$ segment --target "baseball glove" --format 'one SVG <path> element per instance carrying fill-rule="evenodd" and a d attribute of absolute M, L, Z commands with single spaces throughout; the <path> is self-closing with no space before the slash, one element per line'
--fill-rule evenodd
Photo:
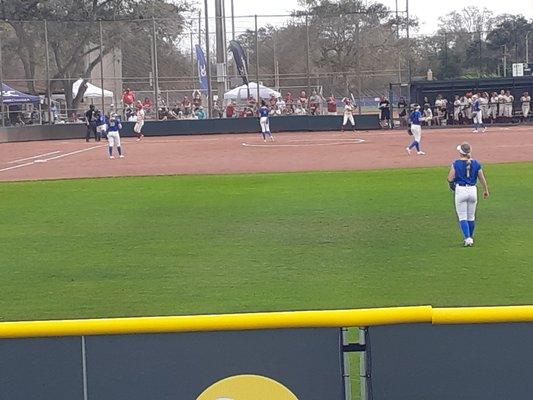
<path fill-rule="evenodd" d="M 450 190 L 453 191 L 455 191 L 456 187 L 456 183 L 454 182 L 448 182 Z"/>
<path fill-rule="evenodd" d="M 411 137 L 413 134 L 411 130 L 411 128 L 409 128 L 408 127 L 407 132 Z"/>

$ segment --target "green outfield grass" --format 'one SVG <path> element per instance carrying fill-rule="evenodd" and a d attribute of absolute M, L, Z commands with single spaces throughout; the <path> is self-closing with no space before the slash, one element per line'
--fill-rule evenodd
<path fill-rule="evenodd" d="M 429 304 L 441 306 L 533 303 L 533 164 L 488 165 L 485 169 L 492 191 L 492 198 L 479 204 L 476 247 L 463 249 L 452 203 L 452 196 L 445 183 L 446 168 L 319 173 L 152 177 L 9 183 L 0 183 L 0 283 L 0 319 L 5 320 L 153 315 L 340 308 Z"/>

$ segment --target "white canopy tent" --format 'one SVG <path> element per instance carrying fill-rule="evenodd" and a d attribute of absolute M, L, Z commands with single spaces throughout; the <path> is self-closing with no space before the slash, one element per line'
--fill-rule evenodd
<path fill-rule="evenodd" d="M 87 88 L 84 94 L 84 98 L 102 98 L 102 89 L 88 82 L 86 82 Z M 76 96 L 84 79 L 80 79 L 73 83 L 72 91 L 73 97 L 77 97 Z M 104 92 L 104 98 L 113 98 L 114 95 L 113 92 L 104 89 L 103 94 Z"/>
<path fill-rule="evenodd" d="M 224 100 L 243 100 L 247 99 L 248 95 L 248 87 L 249 89 L 250 96 L 254 97 L 257 101 L 257 84 L 254 82 L 250 82 L 248 86 L 244 85 L 240 86 L 229 91 L 224 94 Z M 281 93 L 260 84 L 259 85 L 259 94 L 260 98 L 264 99 L 268 99 L 273 93 L 276 98 L 281 97 Z"/>

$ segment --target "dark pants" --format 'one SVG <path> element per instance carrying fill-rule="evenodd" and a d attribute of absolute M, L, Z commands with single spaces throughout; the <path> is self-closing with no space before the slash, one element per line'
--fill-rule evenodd
<path fill-rule="evenodd" d="M 91 134 L 94 136 L 95 140 L 96 141 L 100 141 L 100 136 L 96 131 L 96 125 L 92 124 L 88 124 L 90 125 L 87 125 L 86 136 L 85 138 L 87 142 L 90 140 Z"/>

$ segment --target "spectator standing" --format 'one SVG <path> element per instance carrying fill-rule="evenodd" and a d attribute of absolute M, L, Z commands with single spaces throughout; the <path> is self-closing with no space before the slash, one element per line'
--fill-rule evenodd
<path fill-rule="evenodd" d="M 89 142 L 91 135 L 93 135 L 95 139 L 95 141 L 99 141 L 97 137 L 96 127 L 97 117 L 95 106 L 91 104 L 88 109 L 85 113 L 85 121 L 87 130 L 86 131 L 86 142 Z"/>
<path fill-rule="evenodd" d="M 318 94 L 316 90 L 313 90 L 311 97 L 309 99 L 309 106 L 310 114 L 313 115 L 320 115 L 320 106 L 322 101 L 322 97 Z"/>
<path fill-rule="evenodd" d="M 286 106 L 285 102 L 281 96 L 277 99 L 276 105 L 277 115 L 279 115 L 284 114 L 286 110 Z"/>
<path fill-rule="evenodd" d="M 127 108 L 133 108 L 135 100 L 135 94 L 130 88 L 126 88 L 122 95 L 122 99 L 124 111 L 124 113 Z"/>
<path fill-rule="evenodd" d="M 236 117 L 236 115 L 235 111 L 236 105 L 234 101 L 232 100 L 226 107 L 226 117 L 228 118 L 232 118 Z"/>
<path fill-rule="evenodd" d="M 337 115 L 337 105 L 336 100 L 333 94 L 332 94 L 328 97 L 327 101 L 327 105 L 328 115 Z"/>
<path fill-rule="evenodd" d="M 287 113 L 291 114 L 294 113 L 294 100 L 293 100 L 291 92 L 287 92 L 285 99 L 285 101 L 287 109 Z"/>
<path fill-rule="evenodd" d="M 528 92 L 524 92 L 521 98 L 521 105 L 523 120 L 527 119 L 529 115 L 531 107 L 531 97 L 530 97 Z"/>
<path fill-rule="evenodd" d="M 306 93 L 303 89 L 300 93 L 299 97 L 299 101 L 303 109 L 307 111 L 308 107 L 308 98 Z"/>
<path fill-rule="evenodd" d="M 217 99 L 214 103 L 213 109 L 213 113 L 214 117 L 219 118 L 219 119 L 223 117 L 224 112 L 224 108 L 219 99 Z M 197 110 L 198 110 L 203 106 L 199 106 L 194 109 Z"/>
<path fill-rule="evenodd" d="M 182 108 L 183 112 L 186 117 L 191 115 L 192 108 L 192 104 L 188 97 L 186 96 L 185 95 L 182 101 Z"/>
<path fill-rule="evenodd" d="M 195 109 L 200 107 L 202 104 L 202 99 L 201 92 L 197 89 L 193 91 L 192 96 L 192 102 L 193 106 Z"/>
<path fill-rule="evenodd" d="M 380 111 L 380 118 L 382 127 L 390 127 L 390 103 L 388 99 L 384 96 L 380 96 L 380 101 L 378 107 Z"/>
<path fill-rule="evenodd" d="M 150 114 L 152 110 L 152 104 L 151 100 L 147 97 L 145 97 L 142 103 L 143 109 L 144 109 L 146 114 Z"/>

